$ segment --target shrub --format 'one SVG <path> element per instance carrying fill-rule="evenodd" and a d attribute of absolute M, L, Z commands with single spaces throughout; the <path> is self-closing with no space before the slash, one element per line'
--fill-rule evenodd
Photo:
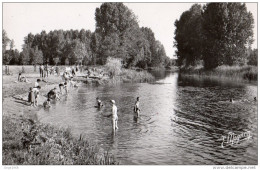
<path fill-rule="evenodd" d="M 107 60 L 106 64 L 105 66 L 111 77 L 113 78 L 121 73 L 122 64 L 120 59 L 116 58 L 112 58 L 110 56 Z"/>

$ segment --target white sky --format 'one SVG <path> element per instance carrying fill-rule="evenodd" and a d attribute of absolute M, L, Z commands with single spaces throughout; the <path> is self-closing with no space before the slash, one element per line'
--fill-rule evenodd
<path fill-rule="evenodd" d="M 65 30 L 74 29 L 83 29 L 94 31 L 95 29 L 95 9 L 101 5 L 101 3 L 3 3 L 3 27 L 6 31 L 9 38 L 15 40 L 15 46 L 20 52 L 23 43 L 24 37 L 28 35 L 30 32 L 34 34 L 39 33 L 43 30 L 48 31 L 61 29 Z M 150 27 L 155 34 L 155 38 L 161 42 L 165 46 L 166 53 L 170 58 L 175 54 L 173 44 L 174 31 L 175 29 L 174 24 L 175 20 L 180 18 L 180 15 L 191 7 L 193 3 L 123 3 L 131 9 L 138 18 L 139 26 Z M 254 37 L 257 37 L 257 3 L 246 3 L 248 10 L 252 12 L 255 22 Z M 257 48 L 257 41 L 255 41 L 252 48 Z"/>

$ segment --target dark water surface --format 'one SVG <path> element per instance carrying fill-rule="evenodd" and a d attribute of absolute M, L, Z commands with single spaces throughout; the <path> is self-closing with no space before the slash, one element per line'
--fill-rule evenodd
<path fill-rule="evenodd" d="M 38 116 L 41 121 L 64 127 L 71 127 L 73 134 L 78 136 L 82 134 L 90 141 L 99 145 L 102 149 L 107 150 L 114 154 L 121 164 L 149 164 L 188 165 L 195 164 L 204 165 L 227 164 L 239 165 L 242 164 L 257 164 L 258 137 L 257 134 L 257 102 L 254 101 L 254 97 L 257 96 L 257 86 L 248 84 L 240 84 L 232 82 L 222 81 L 216 81 L 192 77 L 181 76 L 177 73 L 165 72 L 154 72 L 157 81 L 151 84 L 147 83 L 122 84 L 111 86 L 89 87 L 84 85 L 76 89 L 71 90 L 68 97 L 64 97 L 59 101 L 52 103 L 53 107 L 48 110 L 40 109 Z M 119 119 L 118 124 L 119 129 L 115 135 L 111 134 L 111 119 L 101 114 L 109 114 L 111 109 L 108 100 L 114 99 L 118 108 L 118 115 Z M 236 135 L 242 134 L 244 140 L 237 143 L 227 143 L 227 138 L 221 147 L 224 135 L 226 138 L 231 131 Z M 137 96 L 140 97 L 141 116 L 137 122 L 133 118 L 133 106 Z M 105 107 L 100 110 L 94 107 L 96 104 L 96 97 L 100 97 L 105 103 Z M 233 103 L 228 102 L 230 97 L 234 99 Z M 228 139 L 233 139 L 230 135 Z"/>

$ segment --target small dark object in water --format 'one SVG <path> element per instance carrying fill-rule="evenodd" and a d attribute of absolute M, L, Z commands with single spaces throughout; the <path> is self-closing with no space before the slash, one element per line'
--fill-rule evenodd
<path fill-rule="evenodd" d="M 254 97 L 254 101 L 257 101 L 256 97 Z"/>
<path fill-rule="evenodd" d="M 233 102 L 233 100 L 234 99 L 230 98 L 230 102 Z"/>

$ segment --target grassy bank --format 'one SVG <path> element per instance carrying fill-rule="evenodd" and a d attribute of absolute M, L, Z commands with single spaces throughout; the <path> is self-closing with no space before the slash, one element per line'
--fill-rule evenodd
<path fill-rule="evenodd" d="M 211 70 L 205 70 L 203 67 L 199 66 L 194 67 L 184 68 L 181 69 L 181 73 L 183 73 L 191 75 L 196 75 L 209 77 L 225 79 L 229 79 L 237 81 L 257 81 L 258 70 L 256 66 L 229 66 L 223 65 Z"/>
<path fill-rule="evenodd" d="M 35 122 L 35 120 L 30 119 L 20 116 L 14 115 L 10 116 L 3 116 L 3 120 L 2 155 L 2 164 L 5 165 L 109 165 L 118 164 L 112 156 L 106 152 L 107 153 L 102 153 L 98 147 L 90 144 L 84 139 L 80 135 L 79 139 L 73 138 L 71 134 L 69 129 L 57 129 L 52 126 Z"/>
<path fill-rule="evenodd" d="M 149 73 L 146 71 L 138 71 L 127 69 L 122 69 L 122 70 L 119 76 L 122 81 L 125 82 L 149 82 L 154 81 L 154 77 Z"/>

